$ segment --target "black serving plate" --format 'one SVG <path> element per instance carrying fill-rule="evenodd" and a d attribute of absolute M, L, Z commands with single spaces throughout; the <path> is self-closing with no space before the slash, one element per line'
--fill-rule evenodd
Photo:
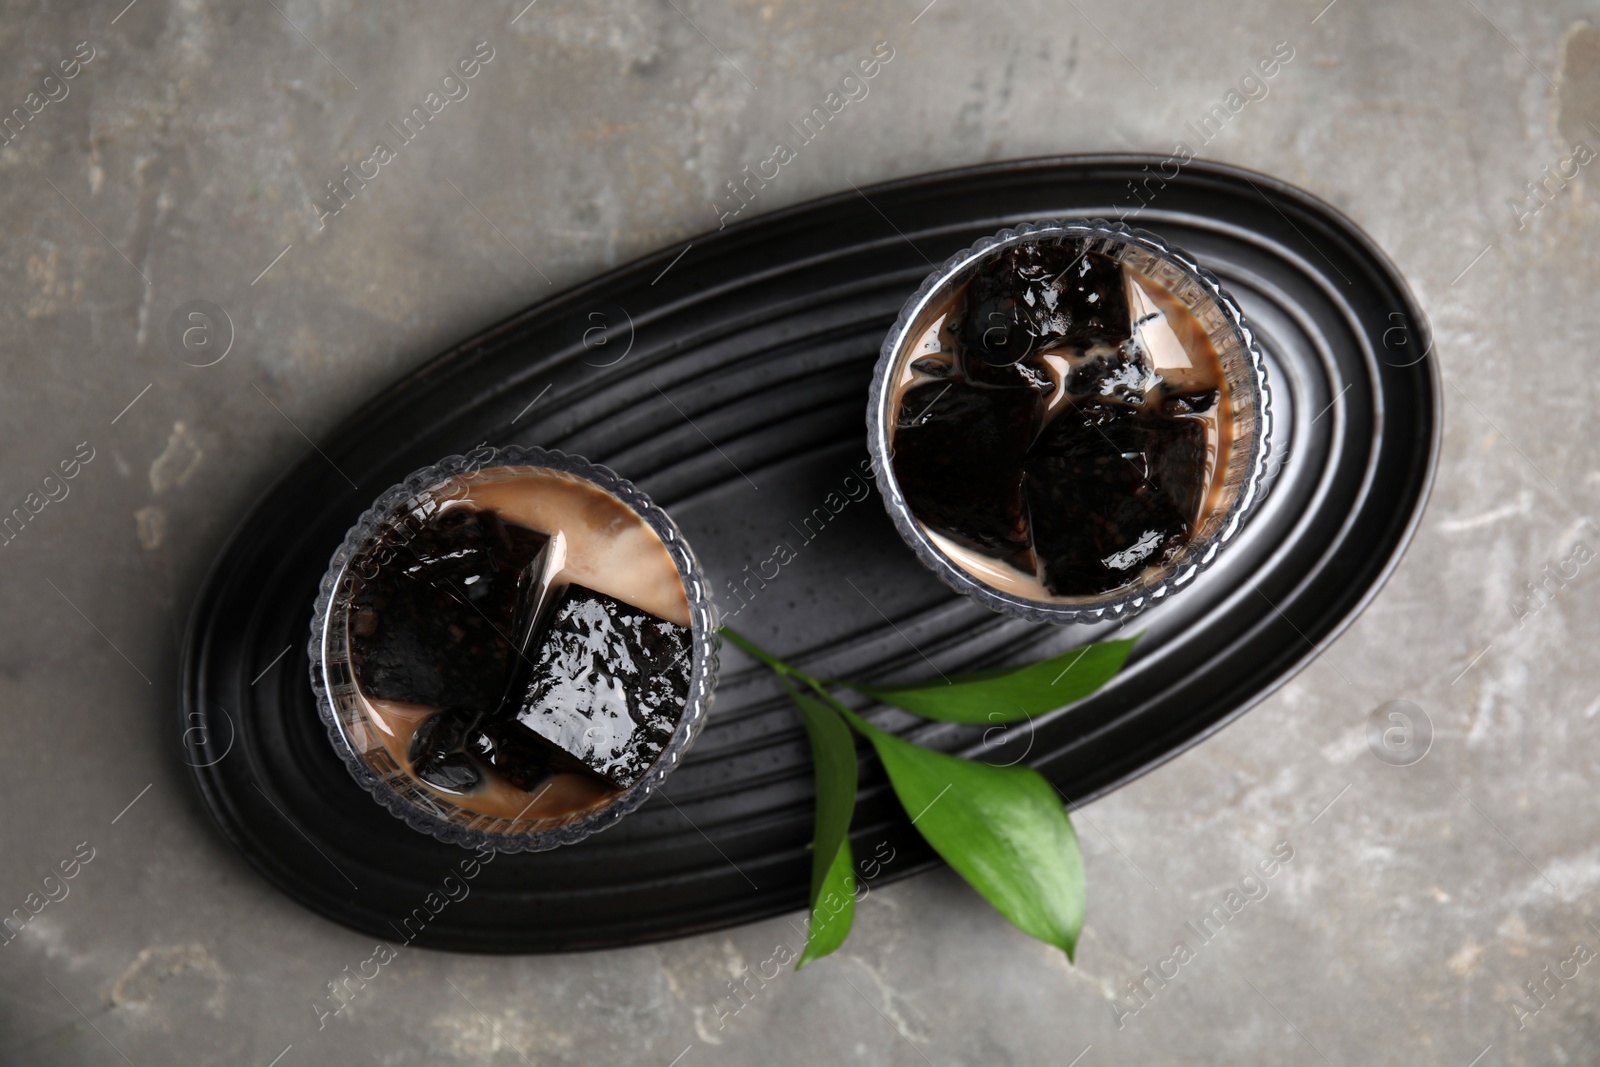
<path fill-rule="evenodd" d="M 637 482 L 676 518 L 703 563 L 732 625 L 766 646 L 826 676 L 917 678 L 1052 653 L 1106 634 L 1108 624 L 1056 628 L 1003 619 L 952 593 L 916 561 L 863 481 L 866 393 L 879 345 L 900 305 L 938 261 L 1020 220 L 1120 215 L 1196 255 L 1237 297 L 1268 355 L 1273 418 L 1270 494 L 1241 537 L 1192 587 L 1138 618 L 1145 635 L 1124 673 L 1080 705 L 1003 733 L 921 722 L 889 708 L 869 711 L 875 721 L 928 745 L 1041 768 L 1077 805 L 1105 794 L 1195 744 L 1283 682 L 1359 612 L 1395 564 L 1419 517 L 1433 474 L 1442 413 L 1425 320 L 1396 269 L 1356 226 L 1310 195 L 1257 173 L 1195 161 L 1160 186 L 1157 156 L 1078 156 L 1002 163 L 923 176 L 833 196 L 703 235 L 541 302 L 433 361 L 360 410 L 266 493 L 219 556 L 192 613 L 183 656 L 183 756 L 217 825 L 269 880 L 312 910 L 361 931 L 432 947 L 485 952 L 559 951 L 631 944 L 709 930 L 801 908 L 806 904 L 812 812 L 811 767 L 803 729 L 770 678 L 725 644 L 721 686 L 705 732 L 660 795 L 609 831 L 553 852 L 495 857 L 458 902 L 436 895 L 467 853 L 406 828 L 352 781 L 324 735 L 309 688 L 306 646 L 313 598 L 334 547 L 370 500 L 414 469 L 482 443 L 541 445 L 584 455 Z M 902 878 L 937 863 L 899 809 L 875 760 L 865 757 L 852 843 L 878 880 Z"/>

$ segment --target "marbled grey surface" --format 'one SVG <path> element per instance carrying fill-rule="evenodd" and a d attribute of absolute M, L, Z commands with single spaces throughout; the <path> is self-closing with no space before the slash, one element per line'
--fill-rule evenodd
<path fill-rule="evenodd" d="M 1600 46 L 1594 2 L 1308 0 L 1292 3 L 846 3 L 571 0 L 462 4 L 113 0 L 2 7 L 3 109 L 62 86 L 0 153 L 4 210 L 0 454 L 8 508 L 85 443 L 94 456 L 3 552 L 0 696 L 5 734 L 0 910 L 16 907 L 84 840 L 94 857 L 0 954 L 0 1060 L 7 1064 L 504 1064 L 961 1063 L 1584 1064 L 1598 1059 L 1600 965 L 1563 964 L 1600 943 L 1595 897 L 1600 871 L 1592 781 L 1600 750 L 1595 654 L 1600 628 L 1588 550 L 1600 479 L 1595 358 L 1600 215 L 1588 166 L 1536 212 L 1524 187 L 1600 141 Z M 1280 41 L 1295 57 L 1202 153 L 1277 174 L 1327 199 L 1369 230 L 1410 280 L 1435 325 L 1447 407 L 1439 482 L 1413 547 L 1373 606 L 1296 679 L 1222 734 L 1080 815 L 1092 901 L 1077 966 L 1012 929 L 948 871 L 874 891 L 837 958 L 773 981 L 718 1028 L 728 981 L 790 934 L 783 920 L 651 947 L 565 957 L 490 959 L 406 950 L 320 1031 L 312 1005 L 329 980 L 372 954 L 370 941 L 311 915 L 273 891 L 211 832 L 171 749 L 177 639 L 204 568 L 251 499 L 315 440 L 378 387 L 538 295 L 713 227 L 721 183 L 769 154 L 773 131 L 814 105 L 880 40 L 896 49 L 893 62 L 762 194 L 754 213 L 856 185 L 956 164 L 1055 152 L 1170 148 Z M 319 232 L 315 200 L 480 40 L 495 50 L 476 80 Z M 1140 1004 L 1126 987 L 1283 840 L 1294 856 L 1217 938 Z M 226 360 L 200 369 L 176 359 L 164 336 L 172 310 L 193 299 L 225 307 L 238 333 Z M 1368 714 L 1401 698 L 1421 706 L 1435 731 L 1430 754 L 1409 768 L 1386 765 L 1367 746 Z M 1578 573 L 1535 612 L 1524 585 L 1564 565 Z M 69 83 L 41 82 L 83 40 L 95 56 Z M 1523 983 L 1578 968 L 1535 1015 Z"/>

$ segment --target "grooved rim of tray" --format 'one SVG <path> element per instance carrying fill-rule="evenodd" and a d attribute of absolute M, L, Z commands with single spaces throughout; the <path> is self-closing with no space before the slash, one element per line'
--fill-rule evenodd
<path fill-rule="evenodd" d="M 809 880 L 812 772 L 803 730 L 772 680 L 734 652 L 724 657 L 716 711 L 667 788 L 607 832 L 564 848 L 470 864 L 473 854 L 404 827 L 353 782 L 328 743 L 306 680 L 304 628 L 330 553 L 372 499 L 411 470 L 483 443 L 555 447 L 616 469 L 672 514 L 699 556 L 721 609 L 742 631 L 817 674 L 902 680 L 1048 654 L 1110 633 L 1114 622 L 1046 627 L 994 615 L 943 587 L 908 551 L 869 489 L 862 412 L 879 346 L 903 302 L 935 263 L 987 234 L 1039 218 L 1116 217 L 1137 205 L 1126 191 L 1163 162 L 1154 155 L 1091 155 L 1014 161 L 912 177 L 799 205 L 676 245 L 542 301 L 428 363 L 359 410 L 266 491 L 220 552 L 192 610 L 181 660 L 180 753 L 215 824 L 265 878 L 311 910 L 368 934 L 423 946 L 477 952 L 561 951 L 633 944 L 713 929 L 804 908 Z M 1186 588 L 1138 617 L 1145 635 L 1122 675 L 1092 698 L 997 736 L 861 704 L 872 722 L 931 747 L 1041 768 L 1075 805 L 1105 794 L 1209 736 L 1286 680 L 1360 612 L 1392 570 L 1416 526 L 1432 482 L 1441 432 L 1440 382 L 1430 359 L 1426 320 L 1397 271 L 1366 235 L 1328 205 L 1280 181 L 1230 166 L 1191 161 L 1132 220 L 1195 256 L 1239 300 L 1262 346 L 1274 384 L 1271 489 L 1227 553 Z M 857 855 L 877 857 L 869 882 L 899 879 L 938 863 L 899 809 L 876 762 L 864 753 L 853 841 Z M 470 880 L 467 896 L 441 895 L 447 878 Z M 796 557 L 776 565 L 775 538 Z"/>

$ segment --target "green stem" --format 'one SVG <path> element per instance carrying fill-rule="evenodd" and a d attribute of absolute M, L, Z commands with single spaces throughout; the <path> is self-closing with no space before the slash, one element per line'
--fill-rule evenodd
<path fill-rule="evenodd" d="M 781 675 L 787 675 L 803 680 L 809 681 L 810 677 L 762 648 L 730 627 L 724 625 L 720 631 L 729 641 Z"/>
<path fill-rule="evenodd" d="M 865 736 L 873 727 L 862 719 L 851 709 L 829 693 L 820 681 L 809 677 L 802 678 L 819 696 L 824 701 L 844 718 L 848 724 Z"/>

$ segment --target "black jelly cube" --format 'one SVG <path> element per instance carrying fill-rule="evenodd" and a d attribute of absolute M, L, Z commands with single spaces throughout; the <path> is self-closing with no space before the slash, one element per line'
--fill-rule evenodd
<path fill-rule="evenodd" d="M 1187 391 L 1175 391 L 1163 386 L 1161 406 L 1162 413 L 1169 415 L 1202 414 L 1209 411 L 1216 405 L 1220 391 L 1216 388 L 1194 388 Z"/>
<path fill-rule="evenodd" d="M 1064 344 L 1076 347 L 1086 347 L 1096 344 L 1121 344 L 1132 337 L 1132 321 L 1123 268 L 1118 262 L 1098 253 L 1088 252 L 1072 264 L 1061 278 L 1062 297 L 1057 305 L 1068 322 L 1061 337 Z"/>
<path fill-rule="evenodd" d="M 384 535 L 372 550 L 388 557 L 375 567 L 357 559 L 350 632 L 351 657 L 360 687 L 369 697 L 428 705 L 491 709 L 499 699 L 506 679 L 519 572 L 549 540 L 535 531 L 502 522 L 493 512 L 457 507 Z"/>
<path fill-rule="evenodd" d="M 692 667 L 691 630 L 574 583 L 560 596 L 544 636 L 535 649 L 529 687 L 517 721 L 618 787 L 627 788 L 644 775 L 671 737 L 684 711 Z"/>
<path fill-rule="evenodd" d="M 412 736 L 408 753 L 414 775 L 426 783 L 447 793 L 466 794 L 475 791 L 482 783 L 482 774 L 477 764 L 464 750 L 464 742 L 474 716 L 469 710 L 452 708 L 439 711 L 425 720 Z"/>
<path fill-rule="evenodd" d="M 1054 394 L 1056 387 L 1054 378 L 1038 354 L 1034 352 L 1015 363 L 1002 365 L 991 364 L 979 359 L 968 359 L 964 361 L 964 377 L 972 383 L 1000 387 L 1017 387 L 1030 389 L 1046 400 Z"/>
<path fill-rule="evenodd" d="M 1117 405 L 1082 404 L 1065 411 L 1045 427 L 1027 460 L 1024 483 L 1032 541 L 1042 583 L 1057 596 L 1091 596 L 1114 589 L 1134 579 L 1145 567 L 1171 559 L 1189 540 L 1204 490 L 1206 439 L 1204 424 L 1196 419 L 1166 417 Z"/>
<path fill-rule="evenodd" d="M 1022 465 L 1042 411 L 1041 394 L 1030 388 L 1002 388 L 952 380 L 919 384 L 907 390 L 900 403 L 892 451 L 894 474 L 912 512 L 929 528 L 965 546 L 1003 559 L 1028 551 L 1021 490 Z"/>
<path fill-rule="evenodd" d="M 513 787 L 531 793 L 537 793 L 541 784 L 555 773 L 575 773 L 589 776 L 593 773 L 580 761 L 516 721 L 489 723 L 473 735 L 469 742 L 469 751 Z"/>
<path fill-rule="evenodd" d="M 1059 342 L 1068 322 L 1056 309 L 1061 294 L 1056 281 L 1081 254 L 1076 243 L 1021 244 L 1001 252 L 979 265 L 969 285 L 959 331 L 962 350 L 971 369 L 985 363 L 1000 366 L 1014 364 L 1036 351 L 1043 344 Z"/>
<path fill-rule="evenodd" d="M 1139 406 L 1146 405 L 1155 379 L 1146 354 L 1137 342 L 1130 340 L 1118 345 L 1092 345 L 1084 359 L 1073 364 L 1067 379 L 1067 390 L 1072 396 L 1096 399 L 1108 399 Z"/>
<path fill-rule="evenodd" d="M 1049 347 L 1084 347 L 1099 343 L 1116 344 L 1131 337 L 1132 327 L 1122 265 L 1098 253 L 1087 252 L 1078 241 L 1021 244 L 1001 252 L 978 268 L 969 285 L 959 334 L 970 377 L 982 378 L 982 365 L 1009 366 Z"/>

